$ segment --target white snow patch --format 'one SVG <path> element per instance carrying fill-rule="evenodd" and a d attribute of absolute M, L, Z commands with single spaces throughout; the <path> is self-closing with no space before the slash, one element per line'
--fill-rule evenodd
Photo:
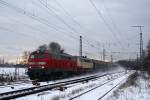
<path fill-rule="evenodd" d="M 89 94 L 87 95 L 86 96 L 82 98 L 78 98 L 78 99 L 83 100 L 96 100 L 96 97 L 98 98 L 100 96 L 99 93 L 104 93 L 102 92 L 106 91 L 119 82 L 127 78 L 129 74 L 125 76 L 122 76 L 124 74 L 123 73 L 119 73 L 119 74 L 114 75 L 110 77 L 106 76 L 101 78 L 97 80 L 90 81 L 86 83 L 82 84 L 84 83 L 78 83 L 78 84 L 68 88 L 69 89 L 67 89 L 63 91 L 55 90 L 42 92 L 35 94 L 19 98 L 16 99 L 19 100 L 29 100 L 34 98 L 36 100 L 55 100 L 53 99 L 60 100 L 58 99 L 63 100 L 68 100 L 68 99 L 73 97 L 79 94 L 83 93 L 87 91 L 104 83 L 113 77 L 116 78 L 117 76 L 121 76 L 123 77 L 120 77 L 120 78 L 113 81 L 113 82 L 103 86 L 104 87 L 101 87 L 95 90 L 91 93 L 91 92 L 86 94 Z M 93 98 L 94 96 L 95 98 Z"/>
<path fill-rule="evenodd" d="M 127 88 L 120 89 L 116 91 L 117 93 L 118 94 L 111 95 L 110 98 L 106 99 L 109 100 L 150 100 L 150 78 L 144 78 L 143 76 L 138 76 L 137 80 L 135 81 L 135 85 L 127 87 Z M 145 76 L 147 77 L 147 75 Z"/>

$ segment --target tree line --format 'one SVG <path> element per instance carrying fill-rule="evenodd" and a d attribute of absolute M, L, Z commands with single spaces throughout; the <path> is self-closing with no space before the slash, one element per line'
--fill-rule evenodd
<path fill-rule="evenodd" d="M 150 39 L 149 42 L 148 42 L 146 50 L 145 49 L 143 54 L 143 58 L 142 62 L 140 58 L 139 58 L 131 60 L 119 60 L 118 63 L 127 69 L 140 70 L 142 70 L 150 72 Z"/>

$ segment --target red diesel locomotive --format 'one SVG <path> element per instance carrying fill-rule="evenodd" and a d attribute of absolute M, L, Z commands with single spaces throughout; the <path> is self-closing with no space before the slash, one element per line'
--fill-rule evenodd
<path fill-rule="evenodd" d="M 41 80 L 52 79 L 56 77 L 66 76 L 70 75 L 74 73 L 81 73 L 85 72 L 90 71 L 93 69 L 93 63 L 91 59 L 85 58 L 81 58 L 76 56 L 72 56 L 68 54 L 64 53 L 50 53 L 47 51 L 42 52 L 39 50 L 36 51 L 31 53 L 28 60 L 28 74 L 31 80 L 32 79 L 39 79 Z"/>

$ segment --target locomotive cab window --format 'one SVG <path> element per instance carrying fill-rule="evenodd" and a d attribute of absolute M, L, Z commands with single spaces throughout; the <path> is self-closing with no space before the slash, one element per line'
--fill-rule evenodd
<path fill-rule="evenodd" d="M 33 54 L 29 57 L 33 59 L 38 58 L 38 59 L 40 58 L 44 58 L 48 57 L 44 54 Z"/>
<path fill-rule="evenodd" d="M 83 61 L 87 62 L 91 62 L 92 61 L 86 59 Z"/>
<path fill-rule="evenodd" d="M 32 55 L 29 57 L 33 59 L 34 57 L 34 55 Z"/>

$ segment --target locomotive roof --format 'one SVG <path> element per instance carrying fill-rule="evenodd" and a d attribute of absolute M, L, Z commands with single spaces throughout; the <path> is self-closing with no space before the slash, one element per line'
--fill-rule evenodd
<path fill-rule="evenodd" d="M 56 53 L 58 54 L 54 53 L 51 53 L 47 51 L 41 52 L 37 50 L 37 51 L 32 52 L 31 54 L 44 53 L 55 55 L 65 56 L 75 58 L 79 58 L 81 56 L 73 56 L 67 53 L 62 52 L 64 53 Z M 90 60 L 92 60 L 96 62 L 104 62 L 104 61 L 93 59 L 85 57 L 81 57 L 81 59 Z"/>
<path fill-rule="evenodd" d="M 65 53 L 51 53 L 47 51 L 42 52 L 38 51 L 35 51 L 30 54 L 44 53 L 55 55 L 58 55 L 67 56 L 74 57 L 72 55 Z"/>

